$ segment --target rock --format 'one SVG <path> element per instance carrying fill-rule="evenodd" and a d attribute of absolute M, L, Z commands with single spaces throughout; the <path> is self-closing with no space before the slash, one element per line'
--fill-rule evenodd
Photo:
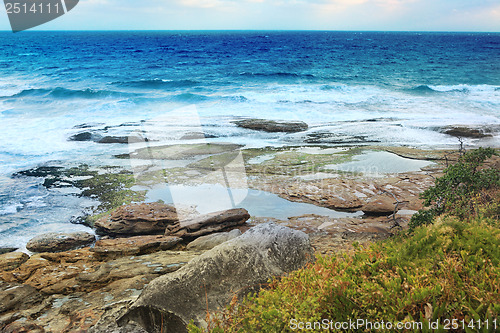
<path fill-rule="evenodd" d="M 27 243 L 26 247 L 29 251 L 36 252 L 59 252 L 71 250 L 90 245 L 95 241 L 95 236 L 86 232 L 76 232 L 72 233 L 48 233 L 37 236 L 32 239 Z"/>
<path fill-rule="evenodd" d="M 76 125 L 72 128 L 77 129 L 85 129 L 89 128 L 96 127 L 104 125 L 104 123 L 97 123 L 93 122 L 95 123 L 84 123 Z"/>
<path fill-rule="evenodd" d="M 255 130 L 259 130 L 267 132 L 283 132 L 292 133 L 304 131 L 308 129 L 308 125 L 301 121 L 280 121 L 261 119 L 244 119 L 246 120 L 234 121 L 234 123 L 239 127 Z"/>
<path fill-rule="evenodd" d="M 17 250 L 17 248 L 5 247 L 0 247 L 0 255 L 3 254 L 13 252 Z"/>
<path fill-rule="evenodd" d="M 361 210 L 367 215 L 389 215 L 394 213 L 395 205 L 397 203 L 395 199 L 388 195 L 381 194 L 373 197 L 363 206 Z"/>
<path fill-rule="evenodd" d="M 162 234 L 168 226 L 178 222 L 176 208 L 172 206 L 155 202 L 153 203 L 148 203 L 124 205 L 119 207 L 97 220 L 94 225 L 97 234 L 120 235 L 133 235 L 156 234 Z"/>
<path fill-rule="evenodd" d="M 218 137 L 214 135 L 201 132 L 188 132 L 181 137 L 180 140 L 192 140 L 199 139 L 212 138 L 216 138 Z"/>
<path fill-rule="evenodd" d="M 179 160 L 188 159 L 199 156 L 219 154 L 236 151 L 242 147 L 242 145 L 227 143 L 197 143 L 193 144 L 182 144 L 174 145 L 156 146 L 138 149 L 129 154 L 114 155 L 118 158 L 142 159 L 153 160 L 159 159 L 174 160 Z"/>
<path fill-rule="evenodd" d="M 0 270 L 4 271 L 8 271 L 13 270 L 17 268 L 29 259 L 29 257 L 26 253 L 20 252 L 11 252 L 4 254 L 0 255 Z"/>
<path fill-rule="evenodd" d="M 328 145 L 335 144 L 335 145 L 358 144 L 377 143 L 381 141 L 375 140 L 370 140 L 365 136 L 354 136 L 342 134 L 334 133 L 327 131 L 317 131 L 315 132 L 311 132 L 305 133 L 304 137 L 302 138 L 303 142 L 310 144 L 326 144 Z"/>
<path fill-rule="evenodd" d="M 165 231 L 165 235 L 181 237 L 185 239 L 194 238 L 212 233 L 235 227 L 243 224 L 251 217 L 246 209 L 239 208 L 215 212 L 198 216 L 190 219 L 178 222 L 167 227 Z"/>
<path fill-rule="evenodd" d="M 101 136 L 97 134 L 90 132 L 82 132 L 71 136 L 68 140 L 71 141 L 76 141 L 80 142 L 85 141 L 97 141 L 101 139 Z"/>
<path fill-rule="evenodd" d="M 265 283 L 273 276 L 279 276 L 298 269 L 315 259 L 307 234 L 271 223 L 265 223 L 250 229 L 242 235 L 218 246 L 196 258 L 174 273 L 162 276 L 152 281 L 127 313 L 119 321 L 120 325 L 132 321 L 138 323 L 149 332 L 160 332 L 161 328 L 169 332 L 186 332 L 186 326 L 192 319 L 196 325 L 207 326 L 205 321 L 207 312 L 212 312 L 225 307 L 235 296 L 241 296 L 258 290 L 259 286 Z"/>
<path fill-rule="evenodd" d="M 81 271 L 76 277 L 75 284 L 84 286 L 88 289 L 95 290 L 100 286 L 108 284 L 114 281 L 131 278 L 142 275 L 154 275 L 158 276 L 173 272 L 179 269 L 201 253 L 200 252 L 190 251 L 163 251 L 145 255 L 120 258 L 103 263 L 99 265 L 95 265 L 94 271 Z"/>
<path fill-rule="evenodd" d="M 27 176 L 28 177 L 60 177 L 62 173 L 64 168 L 63 167 L 49 166 L 40 166 L 42 167 L 38 167 L 13 173 L 13 177 Z"/>
<path fill-rule="evenodd" d="M 450 126 L 444 128 L 444 133 L 452 136 L 468 138 L 482 138 L 489 137 L 493 136 L 489 133 L 486 133 L 483 129 L 466 127 L 464 126 Z"/>
<path fill-rule="evenodd" d="M 23 304 L 16 310 L 0 317 L 0 325 L 4 330 L 0 329 L 1 332 L 59 332 L 63 333 L 76 332 L 104 332 L 108 333 L 115 332 L 146 332 L 139 327 L 131 325 L 116 331 L 112 330 L 113 326 L 111 321 L 106 321 L 106 319 L 117 312 L 124 313 L 132 302 L 136 300 L 142 289 L 154 276 L 141 275 L 127 279 L 116 281 L 100 289 L 90 292 L 76 292 L 69 295 L 54 295 L 46 296 L 41 303 L 30 304 L 30 303 Z M 94 327 L 102 327 L 105 323 L 111 326 L 109 330 L 94 331 Z M 118 327 L 115 322 L 114 327 Z"/>
<path fill-rule="evenodd" d="M 488 168 L 495 169 L 500 171 L 500 156 L 496 156 L 494 155 L 486 160 L 478 169 L 479 170 L 487 169 Z"/>
<path fill-rule="evenodd" d="M 31 286 L 45 295 L 60 294 L 73 294 L 77 292 L 90 292 L 101 288 L 115 281 L 140 276 L 152 276 L 149 280 L 160 275 L 175 271 L 201 253 L 196 251 L 162 251 L 144 255 L 128 256 L 110 260 L 106 257 L 96 256 L 87 248 L 83 249 L 57 253 L 45 253 L 33 255 L 16 269 L 9 271 L 0 271 L 0 281 L 12 283 L 21 283 Z"/>
<path fill-rule="evenodd" d="M 227 232 L 216 233 L 208 235 L 202 236 L 189 243 L 187 246 L 187 250 L 209 250 L 218 245 L 237 237 L 241 235 L 241 231 L 235 228 L 233 231 Z"/>
<path fill-rule="evenodd" d="M 31 306 L 39 302 L 42 298 L 40 293 L 34 288 L 30 286 L 16 283 L 10 283 L 4 282 L 0 280 L 0 313 L 4 313 L 8 311 L 14 310 L 18 310 L 22 308 L 27 306 Z"/>
<path fill-rule="evenodd" d="M 89 249 L 97 256 L 112 257 L 117 257 L 135 255 L 139 255 L 161 251 L 170 249 L 183 240 L 181 238 L 168 236 L 156 235 L 151 236 L 137 236 L 126 238 L 108 239 L 98 240 L 93 248 Z"/>
<path fill-rule="evenodd" d="M 129 137 L 127 136 L 105 136 L 95 142 L 106 144 L 116 143 L 123 144 L 128 144 L 129 142 Z"/>

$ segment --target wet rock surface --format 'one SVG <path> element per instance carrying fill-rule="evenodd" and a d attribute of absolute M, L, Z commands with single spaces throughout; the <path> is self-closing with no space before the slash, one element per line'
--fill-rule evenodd
<path fill-rule="evenodd" d="M 32 239 L 27 243 L 26 247 L 29 251 L 36 252 L 59 252 L 71 250 L 87 246 L 95 242 L 95 236 L 86 232 L 76 232 L 72 233 L 48 233 L 37 236 Z"/>
<path fill-rule="evenodd" d="M 73 135 L 68 138 L 69 141 L 86 142 L 90 141 L 103 144 L 111 144 L 115 143 L 120 144 L 125 144 L 141 142 L 148 141 L 148 140 L 141 137 L 137 135 L 123 136 L 109 135 L 105 135 L 105 133 L 94 131 L 84 131 L 86 132 L 81 132 Z"/>
<path fill-rule="evenodd" d="M 0 250 L 0 255 L 3 254 L 16 251 L 17 249 L 18 248 L 6 247 L 1 247 Z"/>
<path fill-rule="evenodd" d="M 262 131 L 269 132 L 281 132 L 292 133 L 304 131 L 308 130 L 308 125 L 301 121 L 283 121 L 260 119 L 244 119 L 246 120 L 234 121 L 234 123 L 239 127 L 249 129 Z"/>
<path fill-rule="evenodd" d="M 470 138 L 477 139 L 489 137 L 492 137 L 492 135 L 487 128 L 477 128 L 465 126 L 451 126 L 443 128 L 443 132 L 446 134 L 457 137 Z"/>

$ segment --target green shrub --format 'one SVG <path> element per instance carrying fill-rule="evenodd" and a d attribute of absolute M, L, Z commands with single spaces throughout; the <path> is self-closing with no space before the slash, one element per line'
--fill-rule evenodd
<path fill-rule="evenodd" d="M 432 207 L 427 211 L 421 211 L 413 216 L 410 222 L 410 228 L 412 229 L 420 225 L 432 223 L 432 217 L 445 213 L 465 219 L 478 216 L 478 208 L 481 204 L 485 204 L 484 199 L 488 199 L 488 191 L 500 187 L 500 174 L 499 170 L 488 168 L 480 168 L 481 164 L 488 158 L 496 153 L 492 148 L 479 148 L 479 149 L 471 151 L 462 156 L 456 164 L 450 166 L 444 170 L 444 175 L 436 180 L 434 185 L 421 194 L 425 206 Z"/>
<path fill-rule="evenodd" d="M 290 332 L 292 320 L 299 322 L 320 322 L 324 319 L 340 322 L 359 319 L 396 322 L 456 319 L 497 318 L 500 312 L 500 225 L 489 225 L 479 221 L 464 224 L 454 218 L 449 217 L 431 226 L 419 228 L 409 237 L 402 235 L 381 243 L 376 243 L 365 249 L 359 249 L 352 255 L 318 257 L 317 262 L 305 268 L 273 281 L 270 288 L 247 298 L 238 307 L 234 304 L 223 313 L 211 316 L 209 332 Z M 190 332 L 205 332 L 191 324 Z M 353 333 L 358 330 L 345 330 Z"/>
<path fill-rule="evenodd" d="M 434 209 L 431 209 L 427 210 L 421 210 L 414 214 L 411 219 L 409 223 L 409 229 L 412 230 L 419 226 L 432 224 L 436 215 L 436 213 Z"/>

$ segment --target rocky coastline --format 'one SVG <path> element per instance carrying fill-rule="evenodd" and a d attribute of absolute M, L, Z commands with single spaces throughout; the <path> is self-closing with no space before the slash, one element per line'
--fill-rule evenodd
<path fill-rule="evenodd" d="M 406 226 L 412 214 L 423 207 L 419 194 L 431 185 L 448 163 L 456 159 L 456 151 L 370 146 L 333 148 L 324 146 L 242 149 L 240 145 L 214 143 L 140 148 L 121 158 L 143 160 L 153 163 L 167 159 L 190 160 L 189 166 L 164 169 L 148 167 L 130 171 L 117 168 L 104 168 L 97 170 L 84 166 L 69 169 L 42 167 L 17 173 L 15 177 L 39 177 L 47 188 L 69 186 L 79 189 L 81 195 L 96 199 L 99 203 L 94 210 L 76 221 L 91 226 L 97 236 L 92 233 L 55 233 L 38 235 L 26 246 L 31 255 L 11 249 L 2 249 L 0 256 L 0 332 L 160 332 L 165 329 L 183 332 L 190 319 L 203 327 L 206 310 L 214 311 L 265 285 L 269 278 L 295 270 L 313 261 L 315 254 L 325 255 L 351 251 L 353 243 L 364 244 L 387 238 Z M 191 207 L 174 206 L 163 202 L 146 202 L 151 184 L 164 183 L 194 186 L 201 184 L 218 184 L 220 178 L 215 172 L 221 168 L 251 189 L 271 193 L 294 203 L 303 203 L 352 214 L 336 218 L 307 213 L 286 218 L 253 215 L 243 207 L 201 214 Z M 308 128 L 294 122 L 288 130 L 286 124 L 273 122 L 263 127 L 261 120 L 239 124 L 250 130 L 297 132 Z M 384 171 L 387 155 L 407 161 L 427 162 L 426 166 L 400 172 Z M 382 170 L 372 173 L 354 168 L 367 152 L 378 152 Z M 70 137 L 73 141 L 90 140 L 102 143 L 127 143 L 124 138 L 115 139 L 90 134 Z M 234 161 L 242 162 L 243 170 L 234 165 Z M 342 165 L 355 166 L 347 171 Z"/>

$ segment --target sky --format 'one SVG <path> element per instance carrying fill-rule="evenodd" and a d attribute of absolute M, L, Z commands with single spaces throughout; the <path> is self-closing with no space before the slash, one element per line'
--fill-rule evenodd
<path fill-rule="evenodd" d="M 80 0 L 79 4 L 71 11 L 62 17 L 38 27 L 36 30 L 364 30 L 387 31 L 473 31 L 500 32 L 500 0 L 494 0 Z M 8 18 L 5 10 L 0 10 L 0 30 L 10 30 Z"/>

